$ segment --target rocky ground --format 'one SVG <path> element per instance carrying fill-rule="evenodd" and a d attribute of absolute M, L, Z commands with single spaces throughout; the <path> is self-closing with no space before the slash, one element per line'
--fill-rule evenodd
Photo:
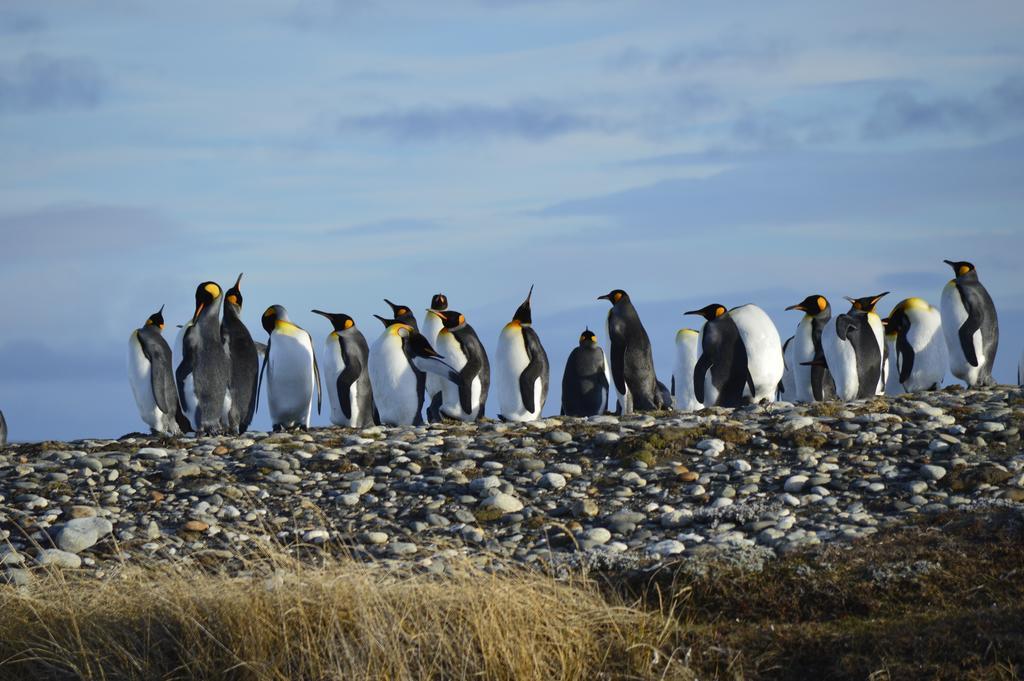
<path fill-rule="evenodd" d="M 145 436 L 108 440 L 11 444 L 0 453 L 0 575 L 17 584 L 32 579 L 32 571 L 46 565 L 110 576 L 125 564 L 148 561 L 188 562 L 239 573 L 249 569 L 244 557 L 273 544 L 311 557 L 343 554 L 384 566 L 399 563 L 441 573 L 452 561 L 465 559 L 490 569 L 517 562 L 559 572 L 575 567 L 641 569 L 683 559 L 698 569 L 711 557 L 754 569 L 775 556 L 824 543 L 844 544 L 927 515 L 998 506 L 1024 510 L 1024 459 L 1020 429 L 1024 421 L 1024 393 L 1017 387 L 965 391 L 957 387 L 931 393 L 842 404 L 797 405 L 782 403 L 741 409 L 584 419 L 552 418 L 528 424 L 483 423 L 352 430 L 329 428 L 308 432 L 167 440 Z"/>

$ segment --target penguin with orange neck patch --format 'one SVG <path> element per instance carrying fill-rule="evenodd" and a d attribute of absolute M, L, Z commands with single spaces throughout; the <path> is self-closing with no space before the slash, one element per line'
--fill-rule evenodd
<path fill-rule="evenodd" d="M 356 327 L 354 320 L 348 314 L 311 311 L 328 319 L 333 327 L 324 344 L 324 370 L 331 407 L 331 422 L 338 426 L 358 428 L 365 428 L 374 424 L 374 403 L 368 368 L 369 347 L 362 333 Z"/>
<path fill-rule="evenodd" d="M 310 426 L 314 388 L 317 396 L 317 413 L 320 413 L 322 400 L 319 370 L 313 348 L 312 338 L 308 332 L 291 322 L 287 311 L 282 305 L 273 305 L 266 310 L 261 318 L 262 325 L 269 335 L 266 352 L 260 374 L 260 384 L 265 373 L 267 377 L 267 399 L 274 431 L 297 428 L 305 430 Z"/>
<path fill-rule="evenodd" d="M 165 325 L 161 306 L 160 310 L 149 316 L 142 327 L 132 332 L 129 344 L 128 367 L 131 386 L 141 417 L 150 427 L 154 433 L 173 436 L 191 430 L 181 411 L 172 366 L 171 350 L 161 333 Z"/>
<path fill-rule="evenodd" d="M 607 318 L 607 329 L 609 341 L 611 374 L 618 397 L 617 413 L 628 414 L 634 411 L 651 411 L 669 407 L 664 402 L 664 398 L 655 373 L 650 339 L 628 294 L 620 289 L 616 289 L 597 298 L 609 301 L 612 305 Z"/>
<path fill-rule="evenodd" d="M 532 327 L 531 299 L 533 287 L 531 287 L 527 298 L 517 309 L 512 319 L 503 329 L 499 337 L 495 361 L 497 390 L 499 401 L 499 419 L 511 421 L 531 421 L 539 418 L 547 397 L 549 378 L 549 361 L 538 335 Z"/>
<path fill-rule="evenodd" d="M 970 262 L 945 260 L 953 269 L 955 277 L 947 283 L 943 290 L 940 304 L 943 330 L 947 345 L 951 373 L 965 382 L 968 387 L 993 384 L 992 369 L 998 348 L 999 328 L 997 312 L 991 297 L 980 281 L 975 266 Z"/>
<path fill-rule="evenodd" d="M 230 378 L 224 406 L 224 428 L 228 434 L 240 434 L 247 431 L 255 413 L 258 379 L 260 365 L 259 354 L 249 331 L 241 319 L 243 297 L 240 288 L 240 283 L 243 275 L 239 274 L 235 284 L 226 292 L 221 325 L 221 335 L 227 352 L 230 369 Z"/>
<path fill-rule="evenodd" d="M 445 382 L 442 391 L 442 404 L 439 411 L 443 417 L 465 421 L 472 421 L 483 418 L 490 384 L 490 366 L 487 354 L 473 327 L 467 323 L 464 315 L 457 311 L 433 312 L 443 320 L 443 327 L 438 335 L 437 350 L 457 375 L 457 380 Z"/>
<path fill-rule="evenodd" d="M 223 298 L 221 286 L 210 280 L 197 286 L 195 297 L 196 307 L 192 321 L 184 326 L 182 337 L 182 356 L 175 370 L 175 380 L 184 414 L 198 434 L 218 434 L 222 432 L 225 399 L 230 381 L 230 362 L 222 340 L 220 315 Z"/>

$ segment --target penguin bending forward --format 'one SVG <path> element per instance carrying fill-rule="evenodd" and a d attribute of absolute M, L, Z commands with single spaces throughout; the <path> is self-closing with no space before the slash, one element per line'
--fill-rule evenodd
<path fill-rule="evenodd" d="M 736 407 L 747 403 L 772 402 L 784 372 L 784 362 L 780 337 L 772 321 L 762 309 L 752 304 L 742 305 L 729 310 L 718 303 L 685 313 L 702 315 L 706 321 L 700 333 L 700 355 L 694 369 L 694 388 L 696 399 L 706 406 Z"/>
<path fill-rule="evenodd" d="M 272 425 L 275 431 L 296 428 L 308 430 L 310 424 L 314 387 L 316 392 L 318 415 L 321 410 L 322 397 L 319 371 L 310 334 L 300 327 L 291 322 L 286 309 L 280 305 L 272 305 L 262 314 L 262 325 L 269 335 L 260 376 L 260 384 L 265 372 L 267 377 L 267 395 Z"/>
<path fill-rule="evenodd" d="M 539 418 L 547 398 L 549 379 L 549 360 L 537 334 L 532 327 L 531 299 L 533 287 L 531 286 L 527 298 L 517 309 L 511 322 L 505 325 L 499 337 L 495 359 L 499 404 L 498 418 L 509 421 L 532 421 Z"/>
<path fill-rule="evenodd" d="M 369 348 L 368 365 L 375 406 L 380 423 L 390 425 L 419 425 L 423 423 L 422 413 L 425 393 L 426 377 L 429 373 L 435 373 L 449 380 L 457 378 L 454 370 L 443 361 L 424 336 L 407 324 L 377 316 L 384 325 L 384 331 Z"/>
<path fill-rule="evenodd" d="M 891 368 L 887 391 L 899 385 L 898 393 L 937 389 L 941 384 L 948 366 L 948 353 L 942 331 L 941 315 L 938 310 L 920 298 L 907 298 L 896 305 L 885 322 L 887 340 L 892 339 L 891 355 L 895 366 Z"/>
<path fill-rule="evenodd" d="M 243 274 L 239 274 L 235 284 L 226 292 L 221 327 L 221 334 L 228 356 L 230 371 L 229 383 L 225 398 L 224 411 L 224 430 L 230 434 L 240 434 L 247 431 L 255 413 L 260 362 L 258 351 L 250 333 L 241 319 L 243 299 L 240 289 L 240 284 Z"/>
<path fill-rule="evenodd" d="M 149 425 L 153 432 L 162 435 L 173 436 L 191 430 L 181 411 L 173 373 L 171 350 L 161 333 L 164 327 L 163 305 L 160 310 L 150 316 L 142 327 L 133 331 L 129 340 L 128 369 L 131 386 L 142 420 Z"/>
<path fill-rule="evenodd" d="M 231 369 L 227 352 L 222 339 L 220 316 L 222 301 L 222 290 L 216 282 L 209 281 L 200 284 L 195 293 L 196 308 L 192 320 L 183 327 L 181 338 L 182 342 L 181 358 L 175 370 L 175 379 L 183 413 L 198 434 L 216 434 L 222 431 L 225 399 L 230 381 Z"/>
<path fill-rule="evenodd" d="M 702 409 L 703 405 L 696 398 L 694 388 L 694 371 L 699 355 L 699 334 L 697 330 L 687 328 L 678 330 L 675 338 L 676 352 L 676 359 L 673 371 L 671 391 L 676 409 L 682 411 L 694 411 Z"/>
<path fill-rule="evenodd" d="M 369 427 L 375 423 L 373 394 L 368 369 L 369 348 L 364 336 L 356 327 L 353 319 L 345 314 L 311 310 L 316 314 L 323 316 L 331 322 L 333 330 L 326 338 L 324 345 L 324 366 L 323 371 L 326 382 L 326 389 L 331 405 L 331 422 L 338 426 L 358 428 Z"/>
<path fill-rule="evenodd" d="M 571 351 L 567 360 L 562 378 L 561 415 L 579 417 L 597 416 L 605 413 L 608 407 L 609 391 L 608 368 L 604 352 L 598 343 L 596 335 L 587 328 L 580 336 L 578 346 Z"/>
<path fill-rule="evenodd" d="M 618 399 L 617 413 L 628 414 L 635 410 L 650 411 L 666 408 L 655 373 L 651 345 L 648 335 L 628 294 L 624 290 L 617 289 L 597 298 L 608 300 L 612 305 L 607 318 L 611 372 Z"/>
<path fill-rule="evenodd" d="M 443 386 L 440 412 L 443 417 L 465 421 L 472 421 L 483 418 L 490 384 L 490 367 L 487 354 L 473 327 L 466 322 L 464 315 L 457 311 L 433 312 L 441 318 L 444 326 L 438 334 L 437 349 L 448 365 L 458 374 L 457 382 L 448 381 Z"/>
<path fill-rule="evenodd" d="M 951 373 L 965 382 L 968 387 L 993 385 L 992 370 L 998 348 L 999 329 L 997 312 L 991 297 L 980 281 L 974 265 L 968 262 L 945 260 L 955 271 L 955 277 L 947 283 L 942 292 L 941 303 L 942 324 L 947 346 Z"/>

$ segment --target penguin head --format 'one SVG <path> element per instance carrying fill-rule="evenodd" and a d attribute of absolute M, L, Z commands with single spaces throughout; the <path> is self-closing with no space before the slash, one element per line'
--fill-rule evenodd
<path fill-rule="evenodd" d="M 876 305 L 880 299 L 890 292 L 884 292 L 877 295 L 858 298 L 845 297 L 845 299 L 851 303 L 851 312 L 855 311 L 869 313 L 874 312 Z"/>
<path fill-rule="evenodd" d="M 711 304 L 702 308 L 685 312 L 684 315 L 699 315 L 704 317 L 708 321 L 712 321 L 722 316 L 727 312 L 727 308 L 720 304 Z"/>
<path fill-rule="evenodd" d="M 957 278 L 976 272 L 975 266 L 972 263 L 964 261 L 956 261 L 944 260 L 944 262 L 952 267 Z"/>
<path fill-rule="evenodd" d="M 214 304 L 221 298 L 222 290 L 220 286 L 214 282 L 209 281 L 201 283 L 197 288 L 195 293 L 196 309 L 194 314 L 193 321 L 197 320 L 204 310 L 211 309 L 215 309 Z"/>
<path fill-rule="evenodd" d="M 603 299 L 609 300 L 614 305 L 622 301 L 629 301 L 629 297 L 627 293 L 620 289 L 616 289 L 606 294 L 598 297 L 598 300 Z"/>
<path fill-rule="evenodd" d="M 819 294 L 809 296 L 799 303 L 785 308 L 787 310 L 799 310 L 805 312 L 805 314 L 812 316 L 822 313 L 829 309 L 829 302 L 825 297 Z"/>
<path fill-rule="evenodd" d="M 587 327 L 581 334 L 579 338 L 579 346 L 584 348 L 598 345 L 597 344 L 597 335 Z"/>
<path fill-rule="evenodd" d="M 334 332 L 342 332 L 349 329 L 354 328 L 355 324 L 353 319 L 349 315 L 341 313 L 330 313 L 315 309 L 311 311 L 328 319 L 332 324 Z"/>
<path fill-rule="evenodd" d="M 446 310 L 448 306 L 448 298 L 442 293 L 436 293 L 431 300 L 430 309 L 441 311 Z"/>
<path fill-rule="evenodd" d="M 164 308 L 163 304 L 159 310 L 148 317 L 145 323 L 146 326 L 155 326 L 162 331 L 165 325 L 164 316 L 163 318 L 162 312 Z"/>
<path fill-rule="evenodd" d="M 385 328 L 388 328 L 395 325 L 402 325 L 398 320 L 386 318 L 379 315 L 374 314 L 373 316 L 377 319 L 383 324 Z"/>
<path fill-rule="evenodd" d="M 442 331 L 452 331 L 462 327 L 466 324 L 465 316 L 460 312 L 452 310 L 447 310 L 436 314 L 442 319 L 443 326 Z"/>
<path fill-rule="evenodd" d="M 412 315 L 411 309 L 405 305 L 396 304 L 385 298 L 384 301 L 391 307 L 393 315 L 395 319 L 402 320 Z"/>
<path fill-rule="evenodd" d="M 676 336 L 676 342 L 677 344 L 685 342 L 687 338 L 699 336 L 699 332 L 697 330 L 690 328 L 682 328 L 677 331 Z"/>
<path fill-rule="evenodd" d="M 531 301 L 533 285 L 531 285 L 528 295 L 524 302 L 518 307 L 513 317 L 513 322 L 517 322 L 521 325 L 530 325 L 532 322 Z"/>
<path fill-rule="evenodd" d="M 278 321 L 290 322 L 287 311 L 282 305 L 272 305 L 262 314 L 261 322 L 264 329 L 269 333 L 273 332 Z"/>
<path fill-rule="evenodd" d="M 234 306 L 240 310 L 243 303 L 243 297 L 240 290 L 240 283 L 244 273 L 240 273 L 235 283 L 225 294 L 225 301 L 230 305 Z"/>

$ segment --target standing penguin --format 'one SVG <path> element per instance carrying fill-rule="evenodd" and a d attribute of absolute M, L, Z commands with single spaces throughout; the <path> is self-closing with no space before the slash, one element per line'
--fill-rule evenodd
<path fill-rule="evenodd" d="M 667 407 L 663 403 L 655 373 L 650 340 L 626 291 L 617 289 L 597 298 L 608 300 L 612 305 L 607 317 L 607 328 L 610 346 L 610 363 L 613 382 L 618 395 L 618 412 L 625 414 L 631 413 L 635 410 L 650 411 Z"/>
<path fill-rule="evenodd" d="M 222 288 L 213 281 L 200 284 L 195 293 L 196 307 L 192 320 L 183 327 L 181 359 L 175 370 L 175 380 L 183 412 L 198 434 L 218 434 L 222 428 L 225 398 L 230 380 L 230 366 L 227 353 L 221 337 L 220 315 L 222 303 Z"/>
<path fill-rule="evenodd" d="M 455 380 L 455 372 L 442 361 L 439 354 L 433 349 L 424 336 L 407 324 L 377 316 L 386 328 L 369 349 L 368 364 L 375 405 L 381 423 L 391 425 L 419 425 L 423 423 L 422 414 L 425 391 L 426 375 L 436 372 Z"/>
<path fill-rule="evenodd" d="M 578 346 L 572 350 L 566 362 L 562 381 L 561 414 L 565 416 L 586 417 L 600 415 L 607 411 L 609 394 L 608 368 L 604 352 L 598 344 L 596 335 L 587 328 L 580 336 Z"/>
<path fill-rule="evenodd" d="M 458 381 L 445 383 L 442 390 L 443 398 L 440 412 L 445 417 L 466 421 L 472 421 L 483 417 L 490 383 L 490 366 L 486 352 L 473 327 L 466 322 L 464 315 L 456 311 L 449 310 L 437 313 L 443 321 L 443 327 L 438 336 L 437 350 L 458 374 Z"/>
<path fill-rule="evenodd" d="M 876 296 L 854 300 L 854 307 L 847 313 L 838 316 L 823 328 L 821 341 L 824 359 L 834 380 L 837 398 L 845 401 L 872 397 L 884 389 L 884 328 L 879 318 L 875 323 L 874 307 L 884 294 Z M 882 344 L 878 338 L 879 329 L 883 329 Z M 814 359 L 812 363 L 818 363 L 822 359 Z"/>
<path fill-rule="evenodd" d="M 241 434 L 247 431 L 255 413 L 260 362 L 256 346 L 249 331 L 241 319 L 243 299 L 240 289 L 240 283 L 243 275 L 240 273 L 235 283 L 226 293 L 221 328 L 221 332 L 230 365 L 230 377 L 224 405 L 224 427 L 226 432 L 232 434 Z"/>
<path fill-rule="evenodd" d="M 374 423 L 374 409 L 373 394 L 368 371 L 369 348 L 363 335 L 356 327 L 353 319 L 345 314 L 324 312 L 319 310 L 311 310 L 316 314 L 323 316 L 331 322 L 334 330 L 327 336 L 324 346 L 324 371 L 328 395 L 331 403 L 331 422 L 339 426 L 358 428 L 368 427 Z"/>
<path fill-rule="evenodd" d="M 300 327 L 291 322 L 286 309 L 280 305 L 272 305 L 262 314 L 262 325 L 269 335 L 266 351 L 260 373 L 260 384 L 265 371 L 268 380 L 267 395 L 272 425 L 275 431 L 296 428 L 307 430 L 310 424 L 314 387 L 317 395 L 317 414 L 321 411 L 322 398 L 319 371 L 310 334 Z"/>
<path fill-rule="evenodd" d="M 442 292 L 433 296 L 425 318 L 422 333 L 432 347 L 436 347 L 438 334 L 443 326 L 443 322 L 440 316 L 431 312 L 442 312 L 448 309 L 448 299 Z M 432 423 L 440 421 L 440 409 L 442 398 L 442 390 L 445 379 L 429 372 L 426 377 L 426 389 L 425 402 L 427 406 L 427 420 Z"/>
<path fill-rule="evenodd" d="M 190 429 L 181 411 L 172 365 L 171 350 L 161 333 L 164 327 L 163 305 L 159 311 L 149 316 L 142 327 L 132 332 L 129 340 L 128 369 L 131 386 L 141 417 L 150 427 L 154 433 L 174 436 Z"/>
<path fill-rule="evenodd" d="M 885 339 L 885 329 L 880 317 L 875 311 L 878 301 L 889 293 L 887 291 L 877 295 L 858 298 L 845 297 L 851 304 L 851 308 L 848 314 L 855 315 L 863 315 L 866 319 L 878 346 L 882 360 L 881 371 L 877 388 L 875 394 L 880 395 L 884 394 L 886 381 L 888 377 L 887 350 Z"/>
<path fill-rule="evenodd" d="M 895 362 L 895 371 L 891 371 L 890 379 L 895 381 L 903 389 L 899 392 L 912 392 L 937 389 L 945 375 L 948 364 L 948 353 L 942 333 L 941 315 L 938 310 L 920 298 L 908 298 L 896 304 L 885 324 L 887 338 L 893 338 L 892 356 Z"/>
<path fill-rule="evenodd" d="M 694 389 L 697 400 L 708 406 L 736 407 L 750 402 L 773 401 L 784 372 L 784 363 L 781 342 L 778 332 L 768 315 L 760 308 L 749 303 L 729 310 L 718 304 L 713 304 L 687 313 L 703 315 L 706 321 L 700 333 L 701 353 L 694 370 Z"/>
<path fill-rule="evenodd" d="M 549 360 L 536 332 L 532 327 L 531 299 L 533 287 L 531 286 L 527 298 L 517 309 L 511 322 L 505 325 L 499 337 L 495 360 L 499 403 L 499 419 L 511 421 L 531 421 L 539 418 L 547 397 L 549 382 Z"/>
<path fill-rule="evenodd" d="M 798 310 L 805 313 L 798 325 L 792 344 L 792 362 L 786 362 L 793 374 L 795 394 L 787 397 L 789 401 L 809 402 L 835 399 L 835 383 L 825 363 L 821 342 L 822 331 L 831 319 L 831 308 L 827 299 L 821 295 L 812 295 L 795 305 L 789 306 L 785 310 Z"/>
<path fill-rule="evenodd" d="M 968 262 L 944 260 L 955 271 L 955 278 L 949 281 L 943 290 L 941 300 L 941 314 L 952 374 L 965 382 L 968 387 L 993 385 L 992 370 L 998 347 L 999 326 L 996 309 L 988 292 L 980 282 L 974 265 Z"/>
<path fill-rule="evenodd" d="M 795 367 L 793 335 L 784 341 L 782 346 L 783 352 L 784 370 L 783 377 L 778 386 L 776 397 L 777 401 L 796 401 Z"/>
<path fill-rule="evenodd" d="M 675 408 L 681 411 L 694 411 L 703 408 L 694 391 L 694 371 L 699 355 L 699 331 L 687 328 L 678 330 L 675 338 L 676 352 L 676 359 L 673 371 L 671 391 L 674 401 Z"/>
<path fill-rule="evenodd" d="M 385 298 L 384 302 L 388 304 L 392 310 L 392 316 L 394 320 L 407 325 L 418 331 L 417 321 L 412 311 L 408 306 L 396 304 Z"/>

